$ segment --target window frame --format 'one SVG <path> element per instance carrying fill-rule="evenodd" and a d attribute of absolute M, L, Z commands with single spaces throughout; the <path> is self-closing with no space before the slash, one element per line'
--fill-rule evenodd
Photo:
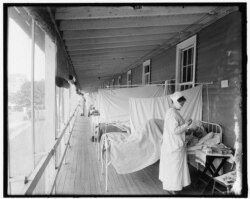
<path fill-rule="evenodd" d="M 10 171 L 10 151 L 11 149 L 9 137 L 8 135 L 8 194 L 13 195 L 19 194 L 13 188 L 12 182 L 19 182 L 26 181 L 26 179 L 37 180 L 32 178 L 39 178 L 35 188 L 33 188 L 34 193 L 39 190 L 40 191 L 46 193 L 48 192 L 48 186 L 52 177 L 54 176 L 56 169 L 45 171 L 43 173 L 44 178 L 38 177 L 34 177 L 33 174 L 38 172 L 37 169 L 41 169 L 41 163 L 47 155 L 47 151 L 51 150 L 55 140 L 55 135 L 50 132 L 56 133 L 55 125 L 56 109 L 55 105 L 56 101 L 55 90 L 55 84 L 54 79 L 56 70 L 57 62 L 57 48 L 56 44 L 52 41 L 48 34 L 39 25 L 31 16 L 29 21 L 26 18 L 26 14 L 21 13 L 20 16 L 25 19 L 23 25 L 28 21 L 30 22 L 31 30 L 31 35 L 28 35 L 31 37 L 31 41 L 26 44 L 31 45 L 31 52 L 26 52 L 31 54 L 30 60 L 31 64 L 30 66 L 31 68 L 30 80 L 31 90 L 31 137 L 32 141 L 31 141 L 33 167 L 30 173 L 26 173 L 19 175 L 11 175 Z M 35 94 L 35 80 L 36 58 L 36 44 L 38 45 L 36 38 L 40 38 L 35 36 L 36 28 L 39 27 L 44 33 L 44 48 L 45 58 L 44 62 L 45 72 L 45 86 L 44 84 L 45 94 L 45 105 L 46 109 L 44 115 L 46 121 L 50 121 L 46 128 L 44 131 L 45 135 L 46 145 L 44 142 L 44 151 L 36 152 L 35 131 L 35 111 L 34 113 L 35 102 L 34 98 Z M 46 47 L 48 39 L 55 45 L 50 45 L 50 48 L 53 49 L 53 54 L 50 53 L 51 57 L 46 57 L 47 49 Z M 13 19 L 20 27 L 27 34 L 24 28 L 20 22 L 14 18 Z M 55 162 L 51 159 L 47 166 L 48 168 L 50 163 L 55 169 L 56 167 Z M 8 14 L 7 19 L 9 25 L 9 19 L 13 17 L 11 17 L 11 10 L 8 10 Z M 45 157 L 36 162 L 35 157 L 39 155 Z M 27 191 L 27 185 L 23 182 L 23 191 Z M 8 8 L 16 10 L 19 14 L 19 8 Z M 47 108 L 47 103 L 50 103 L 50 108 Z M 47 114 L 51 116 L 50 120 L 47 118 Z M 50 95 L 48 95 L 47 90 L 51 91 Z M 56 154 L 54 152 L 53 157 L 54 160 Z M 7 37 L 10 38 L 9 32 Z M 50 102 L 54 100 L 54 104 Z M 53 62 L 53 65 L 50 63 Z"/>
<path fill-rule="evenodd" d="M 150 59 L 148 60 L 143 63 L 142 72 L 142 84 L 146 85 L 144 84 L 150 84 L 151 82 L 151 60 Z M 150 70 L 146 73 L 145 74 L 145 69 L 148 65 L 149 69 Z M 146 76 L 149 76 L 148 81 L 149 82 L 145 82 L 146 80 Z"/>
<path fill-rule="evenodd" d="M 120 74 L 118 77 L 118 84 L 116 85 L 121 86 L 121 79 L 122 81 L 121 77 L 122 78 Z"/>
<path fill-rule="evenodd" d="M 132 72 L 130 69 L 127 73 L 127 87 L 131 87 L 132 83 Z M 129 81 L 129 77 L 130 75 L 130 79 Z"/>
<path fill-rule="evenodd" d="M 195 82 L 196 64 L 196 58 L 197 40 L 197 35 L 195 35 L 191 37 L 178 44 L 176 47 L 176 78 L 175 76 L 176 84 L 175 89 L 176 91 L 180 91 L 181 86 L 186 85 L 190 85 L 193 87 L 195 86 Z M 193 47 L 193 63 L 192 80 L 188 82 L 181 82 L 181 75 L 183 68 L 181 64 L 182 64 L 182 51 L 191 47 Z"/>

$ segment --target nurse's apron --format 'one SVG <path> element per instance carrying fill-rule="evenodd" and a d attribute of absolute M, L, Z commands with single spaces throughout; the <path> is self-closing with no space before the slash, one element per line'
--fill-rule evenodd
<path fill-rule="evenodd" d="M 177 134 L 173 131 L 178 127 L 179 127 L 185 123 L 182 117 L 176 109 L 170 108 L 167 112 L 165 117 L 164 124 L 163 141 L 161 149 L 160 165 L 159 170 L 159 178 L 163 184 L 163 189 L 171 191 L 180 191 L 183 187 L 187 186 L 191 183 L 189 171 L 188 167 L 186 151 L 185 146 L 185 133 Z"/>

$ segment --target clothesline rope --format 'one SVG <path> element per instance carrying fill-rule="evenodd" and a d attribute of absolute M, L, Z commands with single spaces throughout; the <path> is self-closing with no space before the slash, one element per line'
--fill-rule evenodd
<path fill-rule="evenodd" d="M 181 85 L 184 83 L 169 83 L 165 84 L 165 83 L 163 84 L 140 84 L 126 85 L 122 85 L 112 86 L 108 88 L 101 88 L 104 89 L 110 89 L 119 88 L 128 87 L 128 88 L 132 87 L 136 87 L 151 86 L 158 86 L 173 85 Z M 214 83 L 212 82 L 198 82 L 194 84 L 198 85 L 211 85 Z"/>

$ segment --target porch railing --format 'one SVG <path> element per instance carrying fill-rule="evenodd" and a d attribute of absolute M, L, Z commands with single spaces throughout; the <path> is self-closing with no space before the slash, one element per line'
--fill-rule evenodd
<path fill-rule="evenodd" d="M 47 156 L 42 159 L 34 170 L 29 178 L 27 183 L 24 186 L 24 195 L 32 195 L 32 194 L 36 187 L 39 181 L 44 173 L 46 168 L 51 160 L 51 158 L 55 155 L 57 147 L 59 146 L 63 137 L 69 128 L 69 135 L 65 149 L 62 157 L 58 167 L 56 167 L 55 177 L 54 177 L 52 185 L 48 194 L 53 194 L 54 188 L 55 190 L 56 180 L 57 178 L 64 159 L 68 148 L 71 135 L 73 130 L 76 117 L 78 110 L 79 105 L 75 108 L 74 112 L 69 119 L 65 126 L 60 135 L 56 140 L 52 148 L 48 153 Z"/>

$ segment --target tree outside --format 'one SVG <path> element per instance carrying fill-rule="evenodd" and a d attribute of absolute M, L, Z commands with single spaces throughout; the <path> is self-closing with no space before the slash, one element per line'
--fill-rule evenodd
<path fill-rule="evenodd" d="M 18 91 L 14 93 L 9 93 L 9 100 L 8 98 L 9 105 L 16 106 L 13 108 L 15 112 L 16 111 L 23 111 L 24 115 L 24 119 L 30 119 L 31 117 L 31 82 L 29 81 L 25 81 L 22 85 L 19 91 Z M 39 81 L 34 82 L 34 107 L 36 118 L 37 119 L 42 119 L 43 112 L 45 108 L 45 80 L 41 80 Z"/>

